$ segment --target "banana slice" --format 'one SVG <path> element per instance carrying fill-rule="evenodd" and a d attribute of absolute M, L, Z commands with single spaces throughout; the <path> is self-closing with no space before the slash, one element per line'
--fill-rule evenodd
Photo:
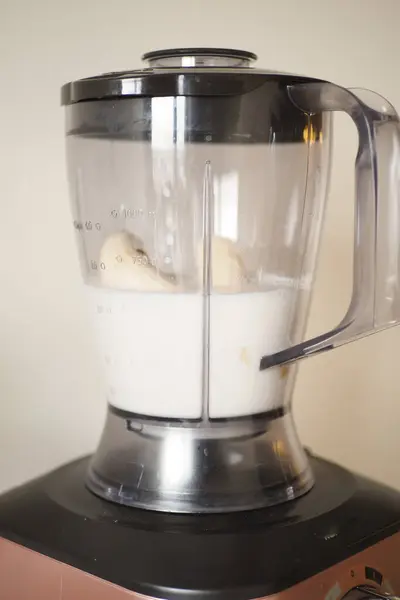
<path fill-rule="evenodd" d="M 110 235 L 105 241 L 100 252 L 100 261 L 104 268 L 100 271 L 101 275 L 101 281 L 104 286 L 116 289 L 155 292 L 170 292 L 177 291 L 177 286 L 159 273 L 151 263 L 143 249 L 141 241 L 129 232 L 123 231 Z"/>
<path fill-rule="evenodd" d="M 219 291 L 233 292 L 241 290 L 245 279 L 245 270 L 239 255 L 237 247 L 231 240 L 218 236 L 212 237 L 211 250 L 211 261 L 212 285 L 214 290 Z M 201 244 L 199 251 L 199 272 L 200 278 L 202 281 L 203 249 L 203 244 Z"/>

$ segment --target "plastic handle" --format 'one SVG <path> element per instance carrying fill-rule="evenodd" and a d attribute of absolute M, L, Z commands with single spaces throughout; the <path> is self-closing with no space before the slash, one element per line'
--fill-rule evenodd
<path fill-rule="evenodd" d="M 289 363 L 341 345 L 398 324 L 400 319 L 400 124 L 396 110 L 381 96 L 366 90 L 349 90 L 324 81 L 310 84 L 300 84 L 287 88 L 293 104 L 308 114 L 318 113 L 324 111 L 343 111 L 350 115 L 358 128 L 359 144 L 356 162 L 356 206 L 354 260 L 354 278 L 352 298 L 346 315 L 337 327 L 321 335 L 274 354 L 262 357 L 260 364 L 261 370 L 277 365 Z"/>

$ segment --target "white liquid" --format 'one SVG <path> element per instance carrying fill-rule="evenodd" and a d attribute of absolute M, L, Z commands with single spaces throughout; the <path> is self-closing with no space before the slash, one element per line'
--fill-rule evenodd
<path fill-rule="evenodd" d="M 212 295 L 210 305 L 210 391 L 209 414 L 211 418 L 216 418 L 249 415 L 271 410 L 282 403 L 281 387 L 284 383 L 281 369 L 275 368 L 259 372 L 260 357 L 279 351 L 290 345 L 287 333 L 291 307 L 291 292 L 280 289 L 266 292 Z"/>
<path fill-rule="evenodd" d="M 203 384 L 204 362 L 203 343 L 204 297 L 197 294 L 128 292 L 89 287 L 89 296 L 100 353 L 105 365 L 109 402 L 116 407 L 127 411 L 151 416 L 196 419 L 203 415 Z M 209 416 L 213 418 L 241 416 L 267 411 L 281 403 L 281 388 L 283 381 L 279 367 L 261 372 L 258 365 L 262 356 L 281 350 L 288 345 L 287 327 L 290 315 L 290 292 L 283 290 L 265 292 L 232 294 L 218 294 L 210 296 Z"/>
<path fill-rule="evenodd" d="M 164 293 L 149 293 L 116 291 L 99 288 L 88 288 L 101 357 L 105 363 L 108 400 L 113 406 L 131 412 L 152 416 L 179 418 L 199 418 L 202 411 L 202 297 L 197 295 Z"/>

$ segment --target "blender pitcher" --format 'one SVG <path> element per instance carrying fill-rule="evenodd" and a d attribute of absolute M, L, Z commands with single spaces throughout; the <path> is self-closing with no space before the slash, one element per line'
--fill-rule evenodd
<path fill-rule="evenodd" d="M 271 505 L 298 497 L 313 486 L 313 475 L 293 424 L 290 402 L 297 359 L 328 349 L 398 322 L 399 224 L 399 132 L 396 112 L 384 99 L 367 91 L 350 91 L 324 81 L 251 68 L 255 55 L 245 51 L 199 48 L 151 52 L 143 57 L 150 65 L 142 70 L 101 75 L 65 85 L 61 100 L 66 107 L 68 172 L 74 222 L 90 310 L 107 385 L 108 415 L 100 444 L 87 475 L 88 488 L 99 496 L 126 505 L 173 512 L 227 512 Z M 331 114 L 335 109 L 349 113 L 358 128 L 360 142 L 356 163 L 357 183 L 353 297 L 347 313 L 337 328 L 308 341 L 303 340 L 326 197 L 331 152 Z"/>

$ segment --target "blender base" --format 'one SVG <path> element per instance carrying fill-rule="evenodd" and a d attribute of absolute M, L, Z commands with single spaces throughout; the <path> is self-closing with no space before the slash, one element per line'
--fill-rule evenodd
<path fill-rule="evenodd" d="M 78 460 L 1 496 L 0 503 L 0 597 L 9 600 L 118 600 L 148 597 L 175 600 L 191 597 L 210 600 L 247 600 L 259 598 L 319 600 L 323 598 L 342 598 L 349 589 L 366 583 L 384 591 L 400 591 L 400 493 L 385 486 L 353 474 L 325 460 L 312 458 L 311 463 L 316 482 L 312 491 L 297 500 L 264 509 L 220 515 L 177 515 L 130 508 L 102 500 L 87 490 L 84 484 L 89 459 Z"/>

